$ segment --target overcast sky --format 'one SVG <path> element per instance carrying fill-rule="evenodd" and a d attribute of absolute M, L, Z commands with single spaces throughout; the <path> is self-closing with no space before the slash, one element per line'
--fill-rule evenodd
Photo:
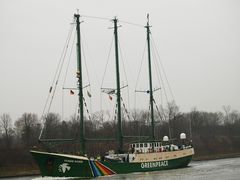
<path fill-rule="evenodd" d="M 78 0 L 74 1 L 46 0 L 0 0 L 0 110 L 0 114 L 9 113 L 14 120 L 26 112 L 36 113 L 40 116 L 43 109 L 48 92 L 73 18 L 77 8 L 80 14 L 99 17 L 110 18 L 116 16 L 121 20 L 142 25 L 146 25 L 146 14 L 150 13 L 151 32 L 157 47 L 177 104 L 181 111 L 189 111 L 194 107 L 200 110 L 209 111 L 221 111 L 223 105 L 230 105 L 233 109 L 240 110 L 240 70 L 240 0 L 234 0 L 130 0 Z M 108 20 L 95 19 L 82 17 L 83 22 L 81 25 L 83 38 L 87 47 L 85 51 L 91 86 L 92 99 L 89 108 L 93 111 L 99 111 L 101 101 L 108 101 L 104 95 L 100 98 L 100 89 L 104 70 L 113 34 L 112 23 Z M 123 76 L 121 82 L 129 85 L 129 108 L 135 108 L 133 97 L 138 72 L 143 54 L 144 46 L 146 40 L 144 28 L 128 24 L 120 21 L 119 38 L 127 79 Z M 104 82 L 107 87 L 116 85 L 109 79 L 115 80 L 114 59 L 111 58 Z M 138 101 L 138 108 L 148 108 L 148 102 Z M 88 78 L 84 78 L 83 82 L 87 84 Z M 143 83 L 139 88 L 146 89 Z M 147 80 L 141 79 L 147 86 Z"/>

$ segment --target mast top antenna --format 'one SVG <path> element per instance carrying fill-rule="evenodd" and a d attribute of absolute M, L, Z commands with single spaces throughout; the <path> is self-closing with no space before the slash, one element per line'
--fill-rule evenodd
<path fill-rule="evenodd" d="M 79 10 L 80 9 L 77 9 L 77 13 L 73 15 L 75 16 L 73 17 L 80 17 Z"/>
<path fill-rule="evenodd" d="M 149 24 L 149 12 L 147 15 L 147 26 L 144 27 L 151 27 Z"/>
<path fill-rule="evenodd" d="M 149 12 L 147 15 L 147 25 L 145 26 L 143 26 L 149 30 L 150 33 L 150 28 L 151 26 L 149 24 Z"/>

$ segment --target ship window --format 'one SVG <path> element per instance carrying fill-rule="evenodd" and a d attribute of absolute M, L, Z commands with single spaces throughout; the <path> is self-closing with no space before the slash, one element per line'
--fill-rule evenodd
<path fill-rule="evenodd" d="M 147 143 L 144 143 L 144 147 L 147 147 Z"/>
<path fill-rule="evenodd" d="M 136 144 L 136 148 L 139 148 L 139 144 Z"/>
<path fill-rule="evenodd" d="M 132 144 L 132 147 L 135 148 L 135 144 Z"/>
<path fill-rule="evenodd" d="M 152 147 L 152 144 L 150 142 L 150 147 Z"/>
<path fill-rule="evenodd" d="M 141 142 L 140 147 L 143 147 L 143 144 Z"/>

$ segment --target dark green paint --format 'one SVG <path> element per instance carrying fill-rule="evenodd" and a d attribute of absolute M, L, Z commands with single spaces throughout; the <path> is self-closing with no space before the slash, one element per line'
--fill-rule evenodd
<path fill-rule="evenodd" d="M 149 168 L 142 168 L 141 165 L 143 163 L 128 163 L 106 162 L 100 162 L 118 174 L 124 174 L 138 172 L 142 172 L 157 171 L 170 169 L 174 169 L 178 168 L 185 167 L 188 165 L 192 158 L 192 156 L 189 156 L 185 157 L 176 159 L 168 160 L 168 166 L 155 167 Z M 142 162 L 145 163 L 147 162 Z M 148 162 L 151 163 L 153 162 Z M 161 162 L 160 160 L 159 162 Z"/>
<path fill-rule="evenodd" d="M 117 24 L 118 20 L 115 18 L 114 20 L 113 18 L 114 26 L 114 30 L 115 46 L 115 50 L 116 68 L 116 76 L 117 94 L 117 107 L 118 115 L 117 113 L 118 121 L 118 132 L 117 137 L 118 135 L 118 141 L 119 145 L 118 150 L 119 152 L 123 152 L 123 138 L 122 131 L 121 114 L 121 99 L 120 82 L 119 67 L 119 63 L 118 46 L 118 28 Z"/>
<path fill-rule="evenodd" d="M 38 163 L 41 173 L 42 176 L 65 177 L 92 177 L 94 176 L 92 172 L 92 170 L 90 166 L 89 160 L 82 160 L 82 163 L 74 163 L 75 160 L 79 162 L 79 159 L 66 157 L 59 155 L 53 155 L 40 152 L 32 151 L 31 152 L 32 154 L 37 163 Z M 142 163 L 114 162 L 109 162 L 101 161 L 101 163 L 113 171 L 117 174 L 124 174 L 138 172 L 160 171 L 161 170 L 173 169 L 185 167 L 189 164 L 192 158 L 192 155 L 184 157 L 170 160 L 167 161 L 168 166 L 162 166 L 154 167 L 142 168 Z M 59 172 L 59 165 L 60 165 L 67 162 L 71 168 L 70 170 L 65 172 L 66 173 Z M 145 163 L 149 163 L 164 162 L 162 161 L 158 161 L 154 162 L 142 162 Z M 48 163 L 49 162 L 53 162 L 52 165 Z M 73 161 L 73 163 L 70 162 Z"/>
<path fill-rule="evenodd" d="M 93 177 L 93 175 L 88 160 L 83 160 L 75 159 L 67 157 L 56 155 L 42 153 L 40 152 L 30 151 L 37 163 L 38 163 L 40 171 L 42 176 L 61 177 Z M 68 172 L 66 169 L 65 173 L 59 172 L 59 166 L 64 163 L 68 163 L 71 168 Z M 78 161 L 76 162 L 82 161 L 82 163 L 76 163 L 73 161 Z"/>
<path fill-rule="evenodd" d="M 78 92 L 79 101 L 80 119 L 80 150 L 81 154 L 85 154 L 85 145 L 84 128 L 84 124 L 83 107 L 83 99 L 82 82 L 82 70 L 81 53 L 81 46 L 80 23 L 80 16 L 79 14 L 75 14 L 74 17 L 76 18 L 76 22 L 77 38 L 77 70 L 78 84 L 79 94 Z"/>
<path fill-rule="evenodd" d="M 154 142 L 155 138 L 155 125 L 154 118 L 153 101 L 153 97 L 152 80 L 152 76 L 151 61 L 151 57 L 150 40 L 150 31 L 149 18 L 146 26 L 145 26 L 147 30 L 147 38 L 148 54 L 148 59 L 149 75 L 149 86 L 150 90 L 149 88 L 150 98 L 150 103 L 151 119 L 151 138 Z"/>

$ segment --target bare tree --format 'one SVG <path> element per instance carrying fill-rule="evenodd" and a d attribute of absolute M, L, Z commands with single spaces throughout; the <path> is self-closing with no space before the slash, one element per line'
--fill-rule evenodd
<path fill-rule="evenodd" d="M 229 106 L 223 106 L 223 108 L 225 115 L 225 124 L 226 124 L 230 123 L 231 125 L 230 118 L 230 116 L 229 118 L 231 111 L 231 106 L 227 105 Z"/>
<path fill-rule="evenodd" d="M 11 140 L 12 142 L 11 138 L 12 132 L 13 134 L 12 126 L 11 122 L 12 122 L 11 118 L 9 114 L 5 114 L 5 113 L 1 116 L 0 121 L 0 128 L 2 129 L 3 133 L 3 137 L 7 148 L 9 148 L 11 144 Z"/>
<path fill-rule="evenodd" d="M 25 113 L 15 122 L 15 126 L 16 128 L 17 134 L 23 141 L 27 146 L 34 145 L 32 144 L 36 143 L 37 139 L 40 129 L 40 125 L 36 114 L 30 113 Z"/>
<path fill-rule="evenodd" d="M 52 113 L 48 113 L 46 117 L 45 118 L 45 138 L 50 138 L 48 139 L 55 138 L 60 138 L 61 134 L 60 136 L 59 126 L 60 128 L 60 119 L 61 119 L 59 114 Z"/>
<path fill-rule="evenodd" d="M 176 104 L 175 101 L 171 101 L 173 102 L 169 102 L 167 108 L 168 119 L 169 127 L 169 135 L 170 139 L 172 139 L 173 131 L 172 125 L 171 123 L 179 113 L 179 108 Z"/>

